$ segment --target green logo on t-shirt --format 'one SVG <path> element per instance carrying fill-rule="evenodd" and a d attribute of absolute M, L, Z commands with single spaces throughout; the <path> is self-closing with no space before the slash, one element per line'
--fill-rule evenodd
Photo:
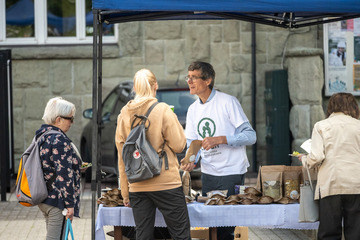
<path fill-rule="evenodd" d="M 208 118 L 204 118 L 200 120 L 198 126 L 198 134 L 203 138 L 208 137 L 213 137 L 216 131 L 216 127 L 215 123 L 212 119 Z"/>

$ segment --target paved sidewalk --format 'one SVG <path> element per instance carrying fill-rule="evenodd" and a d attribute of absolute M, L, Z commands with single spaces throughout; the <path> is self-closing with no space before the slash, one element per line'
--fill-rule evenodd
<path fill-rule="evenodd" d="M 46 233 L 45 221 L 38 207 L 24 207 L 19 204 L 14 194 L 8 193 L 6 202 L 0 202 L 0 240 L 10 240 L 14 239 L 19 240 L 40 240 L 45 239 Z M 76 240 L 91 240 L 91 188 L 89 184 L 82 183 L 83 188 L 81 197 L 80 218 L 75 218 L 73 221 L 73 229 Z M 315 231 L 288 230 L 280 229 L 271 229 L 249 228 L 249 240 L 310 240 L 315 239 Z M 103 188 L 108 187 L 116 187 L 114 183 L 106 183 L 102 183 Z M 106 226 L 104 229 L 105 233 L 113 230 L 113 226 Z M 106 235 L 106 240 L 113 240 L 113 237 Z M 247 180 L 247 184 L 253 184 L 253 180 Z"/>
<path fill-rule="evenodd" d="M 0 202 L 0 240 L 10 240 L 14 239 L 19 240 L 41 240 L 46 238 L 46 225 L 41 211 L 36 207 L 25 207 L 19 204 L 14 193 L 7 193 L 7 202 Z M 83 188 L 81 199 L 80 212 L 80 218 L 74 218 L 73 223 L 73 229 L 76 240 L 91 240 L 91 193 L 90 184 L 82 184 Z"/>

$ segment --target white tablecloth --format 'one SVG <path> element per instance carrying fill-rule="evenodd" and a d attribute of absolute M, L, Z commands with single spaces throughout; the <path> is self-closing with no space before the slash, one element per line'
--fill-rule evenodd
<path fill-rule="evenodd" d="M 268 228 L 302 229 L 318 229 L 318 222 L 314 223 L 299 223 L 298 218 L 299 204 L 290 204 L 286 205 L 282 204 L 273 204 L 263 205 L 259 204 L 249 205 L 231 205 L 211 206 L 196 202 L 187 204 L 190 218 L 190 223 L 192 227 L 209 227 L 232 226 L 242 226 Z M 108 225 L 113 226 L 135 226 L 131 208 L 123 207 L 104 207 L 100 204 L 96 221 L 96 240 L 104 240 L 105 238 L 103 227 Z M 165 227 L 166 225 L 162 215 L 158 209 L 156 215 L 155 226 L 160 227 Z"/>

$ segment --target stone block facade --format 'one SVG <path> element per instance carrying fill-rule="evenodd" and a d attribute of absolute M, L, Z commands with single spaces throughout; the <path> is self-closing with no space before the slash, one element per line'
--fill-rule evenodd
<path fill-rule="evenodd" d="M 238 98 L 252 125 L 256 125 L 257 133 L 257 165 L 266 164 L 266 147 L 265 134 L 266 130 L 264 92 L 265 88 L 265 71 L 288 69 L 289 86 L 290 96 L 293 106 L 290 113 L 290 127 L 294 138 L 293 149 L 297 150 L 301 141 L 310 137 L 312 127 L 315 121 L 324 118 L 322 106 L 322 89 L 324 82 L 322 55 L 322 26 L 307 27 L 297 30 L 291 30 L 256 24 L 256 121 L 251 119 L 252 105 L 252 87 L 251 83 L 252 75 L 251 55 L 252 41 L 251 23 L 237 20 L 186 20 L 182 21 L 135 22 L 118 24 L 119 34 L 117 44 L 104 44 L 103 49 L 103 98 L 119 82 L 132 79 L 135 72 L 142 68 L 150 68 L 155 74 L 160 82 L 182 80 L 187 75 L 187 66 L 193 61 L 198 60 L 210 62 L 214 66 L 216 73 L 215 87 Z M 83 127 L 89 120 L 83 118 L 82 113 L 85 109 L 92 107 L 92 46 L 79 46 L 48 46 L 12 47 L 13 91 L 15 158 L 17 162 L 21 154 L 31 141 L 35 131 L 42 123 L 41 119 L 47 100 L 55 96 L 60 96 L 74 103 L 77 108 L 75 122 L 67 135 L 80 147 L 80 138 Z M 252 162 L 252 148 L 248 147 L 249 162 Z"/>

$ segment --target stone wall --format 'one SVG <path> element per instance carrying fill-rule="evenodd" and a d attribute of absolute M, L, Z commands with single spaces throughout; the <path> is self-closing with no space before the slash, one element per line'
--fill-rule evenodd
<path fill-rule="evenodd" d="M 136 22 L 119 24 L 119 44 L 103 45 L 103 97 L 121 81 L 132 79 L 135 72 L 141 68 L 149 68 L 156 74 L 160 85 L 162 81 L 176 81 L 179 77 L 182 81 L 187 73 L 187 66 L 194 60 L 208 61 L 214 66 L 216 73 L 215 87 L 238 98 L 252 124 L 251 115 L 252 106 L 251 101 L 251 23 L 234 20 L 210 20 L 194 21 L 181 21 Z M 82 118 L 82 111 L 92 106 L 92 46 L 66 46 L 62 47 L 48 46 L 38 47 L 12 47 L 13 66 L 14 130 L 15 158 L 17 159 L 30 142 L 36 129 L 43 123 L 41 119 L 47 99 L 59 95 L 74 103 L 77 108 L 75 122 L 68 135 L 79 147 L 82 128 L 89 120 Z M 321 106 L 323 79 L 321 55 L 322 51 L 322 27 L 308 27 L 297 30 L 291 30 L 256 24 L 256 75 L 257 81 L 256 104 L 257 154 L 258 164 L 266 164 L 264 81 L 266 71 L 288 68 L 291 101 L 295 104 L 290 114 L 291 130 L 295 137 L 294 146 L 308 137 L 314 121 L 322 117 Z M 308 55 L 288 53 L 294 48 L 306 50 L 317 48 L 318 53 Z M 298 87 L 303 88 L 309 84 L 314 87 L 311 92 L 305 91 L 299 94 Z M 251 146 L 247 148 L 250 163 L 252 159 Z"/>
<path fill-rule="evenodd" d="M 301 152 L 305 152 L 299 148 L 303 142 L 311 137 L 313 127 L 316 122 L 325 118 L 324 110 L 322 106 L 322 89 L 324 85 L 324 77 L 323 62 L 321 58 L 322 54 L 322 49 L 310 49 L 296 48 L 286 52 L 287 60 L 286 62 L 288 70 L 288 81 L 290 92 L 289 92 L 291 101 L 293 105 L 290 111 L 290 128 L 293 138 L 292 149 Z M 301 165 L 297 158 L 293 158 L 293 165 Z M 306 71 L 300 71 L 306 69 Z"/>

